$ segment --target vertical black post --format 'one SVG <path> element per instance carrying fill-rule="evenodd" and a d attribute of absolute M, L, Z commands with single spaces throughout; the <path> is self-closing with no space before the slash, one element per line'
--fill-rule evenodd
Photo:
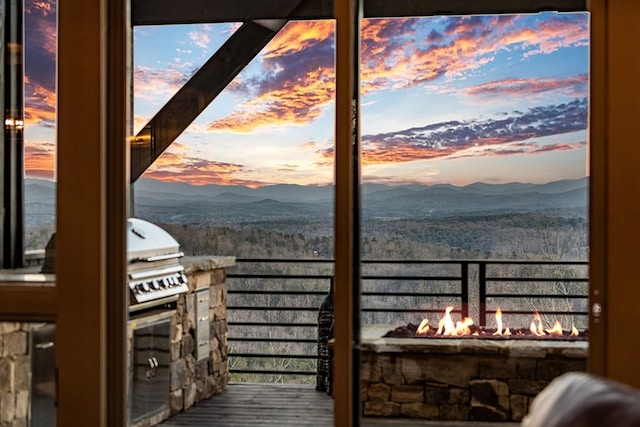
<path fill-rule="evenodd" d="M 10 269 L 24 267 L 24 223 L 23 212 L 24 198 L 23 194 L 24 176 L 24 109 L 23 28 L 23 0 L 4 0 L 2 6 L 2 20 L 3 24 L 2 35 L 2 68 L 3 72 L 2 81 L 2 96 L 4 116 L 4 137 L 2 143 L 2 152 L 0 156 L 2 160 L 2 201 L 3 205 L 2 216 L 2 267 Z"/>
<path fill-rule="evenodd" d="M 461 262 L 461 293 L 462 313 L 462 317 L 469 317 L 469 272 L 468 274 L 469 267 L 469 263 L 465 261 Z"/>
<path fill-rule="evenodd" d="M 482 326 L 486 326 L 486 262 L 480 262 L 479 265 L 479 324 Z"/>

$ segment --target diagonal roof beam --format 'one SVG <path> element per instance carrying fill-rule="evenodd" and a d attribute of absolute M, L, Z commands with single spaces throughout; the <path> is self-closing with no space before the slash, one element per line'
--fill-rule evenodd
<path fill-rule="evenodd" d="M 131 182 L 135 182 L 144 172 L 197 117 L 215 98 L 287 23 L 288 19 L 270 20 L 257 19 L 244 23 L 165 105 L 133 139 L 131 143 Z M 299 4 L 301 0 L 272 0 L 268 2 L 261 2 L 253 12 L 258 16 L 264 16 L 264 9 L 276 10 L 279 15 L 286 16 Z M 177 11 L 182 7 L 174 6 Z M 250 19 L 254 13 L 249 13 Z"/>
<path fill-rule="evenodd" d="M 478 14 L 518 14 L 535 13 L 543 11 L 574 12 L 588 11 L 586 0 L 412 0 L 363 0 L 364 18 Z M 263 0 L 192 0 L 178 4 L 173 0 L 132 0 L 132 25 L 151 25 L 230 22 L 241 22 L 247 19 L 247 11 L 253 11 L 261 3 L 270 3 Z M 299 6 L 289 16 L 282 15 L 277 8 L 260 10 L 261 15 L 253 14 L 253 19 L 272 19 L 285 18 L 293 20 L 334 19 L 333 0 L 302 0 Z"/>

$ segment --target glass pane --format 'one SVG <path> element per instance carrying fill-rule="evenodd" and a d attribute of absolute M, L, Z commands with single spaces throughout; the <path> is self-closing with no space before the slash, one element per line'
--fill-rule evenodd
<path fill-rule="evenodd" d="M 587 165 L 589 50 L 589 16 L 585 13 L 564 14 L 542 13 L 527 15 L 466 16 L 366 20 L 363 24 L 362 73 L 362 276 L 362 383 L 364 416 L 410 417 L 446 421 L 521 421 L 531 400 L 550 380 L 566 371 L 586 371 L 588 270 L 588 207 L 589 173 Z M 555 355 L 554 348 L 576 355 L 570 359 Z M 574 326 L 580 336 L 569 336 Z"/>
<path fill-rule="evenodd" d="M 136 132 L 155 120 L 160 106 L 171 108 L 172 96 L 183 87 L 203 104 L 217 82 L 191 83 L 203 71 L 214 74 L 207 66 L 211 58 L 216 68 L 216 49 L 225 41 L 226 51 L 236 55 L 228 60 L 247 63 L 239 74 L 216 72 L 218 80 L 231 82 L 199 114 L 134 185 L 134 216 L 158 224 L 177 239 L 186 257 L 236 257 L 235 266 L 228 269 L 224 301 L 226 317 L 221 318 L 216 308 L 211 315 L 220 321 L 211 330 L 222 330 L 222 343 L 217 346 L 229 371 L 229 387 L 224 391 L 215 389 L 217 406 L 234 405 L 229 416 L 233 419 L 239 393 L 257 393 L 256 399 L 273 399 L 273 405 L 293 406 L 287 396 L 295 395 L 301 406 L 318 397 L 315 387 L 318 356 L 318 311 L 333 282 L 333 112 L 334 64 L 333 21 L 290 22 L 271 39 L 255 58 L 244 55 L 258 40 L 250 36 L 254 30 L 263 35 L 265 28 L 253 28 L 257 23 L 152 27 L 135 28 L 135 67 L 134 80 Z M 320 393 L 318 409 L 330 424 L 332 416 L 330 396 Z M 183 333 L 199 340 L 194 324 L 184 322 Z M 250 404 L 235 415 L 243 417 L 258 408 Z M 256 389 L 238 388 L 238 383 L 258 384 Z M 185 119 L 179 110 L 172 118 L 174 124 Z M 274 383 L 288 386 L 273 393 L 269 391 Z M 194 365 L 187 362 L 186 371 L 190 377 Z M 155 130 L 155 135 L 168 133 L 165 127 Z M 221 299 L 211 294 L 211 302 Z"/>
<path fill-rule="evenodd" d="M 231 382 L 273 382 L 315 384 L 317 351 L 317 312 L 332 283 L 333 223 L 333 25 L 333 21 L 289 22 L 214 100 L 135 184 L 135 216 L 160 224 L 178 239 L 186 255 L 231 255 L 239 258 L 229 282 L 229 340 Z M 161 88 L 174 81 L 170 70 L 210 58 L 213 46 L 230 37 L 231 30 L 241 33 L 238 25 L 192 26 L 136 30 L 136 122 L 146 121 L 152 115 L 160 95 L 145 89 L 152 76 L 158 79 L 156 86 Z M 159 58 L 151 47 L 166 39 L 171 40 L 178 54 Z M 260 261 L 243 262 L 243 258 L 256 258 Z"/>
<path fill-rule="evenodd" d="M 24 133 L 24 177 L 24 220 L 25 224 L 24 247 L 26 251 L 26 262 L 28 266 L 42 264 L 45 249 L 55 230 L 56 203 L 55 180 L 55 151 L 56 59 L 56 9 L 57 5 L 55 0 L 24 0 L 24 66 L 25 70 L 24 93 L 25 122 Z"/>

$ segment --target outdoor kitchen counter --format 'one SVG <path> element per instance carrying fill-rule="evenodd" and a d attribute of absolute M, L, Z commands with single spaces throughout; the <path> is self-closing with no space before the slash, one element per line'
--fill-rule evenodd
<path fill-rule="evenodd" d="M 233 256 L 188 256 L 181 258 L 180 262 L 183 266 L 187 275 L 200 271 L 206 271 L 234 266 L 236 262 L 236 258 Z"/>
<path fill-rule="evenodd" d="M 54 284 L 56 278 L 55 274 L 47 273 L 48 274 L 40 273 L 42 267 L 39 263 L 30 266 L 18 269 L 0 269 L 0 283 L 18 283 L 38 285 L 47 284 Z M 188 274 L 200 271 L 206 271 L 234 266 L 237 259 L 233 256 L 188 256 L 181 258 L 180 262 L 183 266 L 186 274 Z"/>

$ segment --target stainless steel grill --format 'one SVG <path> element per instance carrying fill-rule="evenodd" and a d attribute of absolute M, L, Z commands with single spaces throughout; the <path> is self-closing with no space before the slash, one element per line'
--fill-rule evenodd
<path fill-rule="evenodd" d="M 187 279 L 182 266 L 179 261 L 183 254 L 180 250 L 179 244 L 171 235 L 161 228 L 149 222 L 135 218 L 129 218 L 127 225 L 128 284 L 130 291 L 130 311 L 132 312 L 169 303 L 177 300 L 179 294 L 188 292 Z"/>
<path fill-rule="evenodd" d="M 181 293 L 188 293 L 187 279 L 180 261 L 183 254 L 180 250 L 180 245 L 171 235 L 161 228 L 149 222 L 134 217 L 127 220 L 127 232 L 128 286 L 130 290 L 130 301 L 129 308 L 130 312 L 136 312 L 148 308 L 159 306 L 176 301 Z M 47 245 L 45 252 L 45 259 L 41 272 L 46 273 L 55 273 L 55 233 Z"/>

